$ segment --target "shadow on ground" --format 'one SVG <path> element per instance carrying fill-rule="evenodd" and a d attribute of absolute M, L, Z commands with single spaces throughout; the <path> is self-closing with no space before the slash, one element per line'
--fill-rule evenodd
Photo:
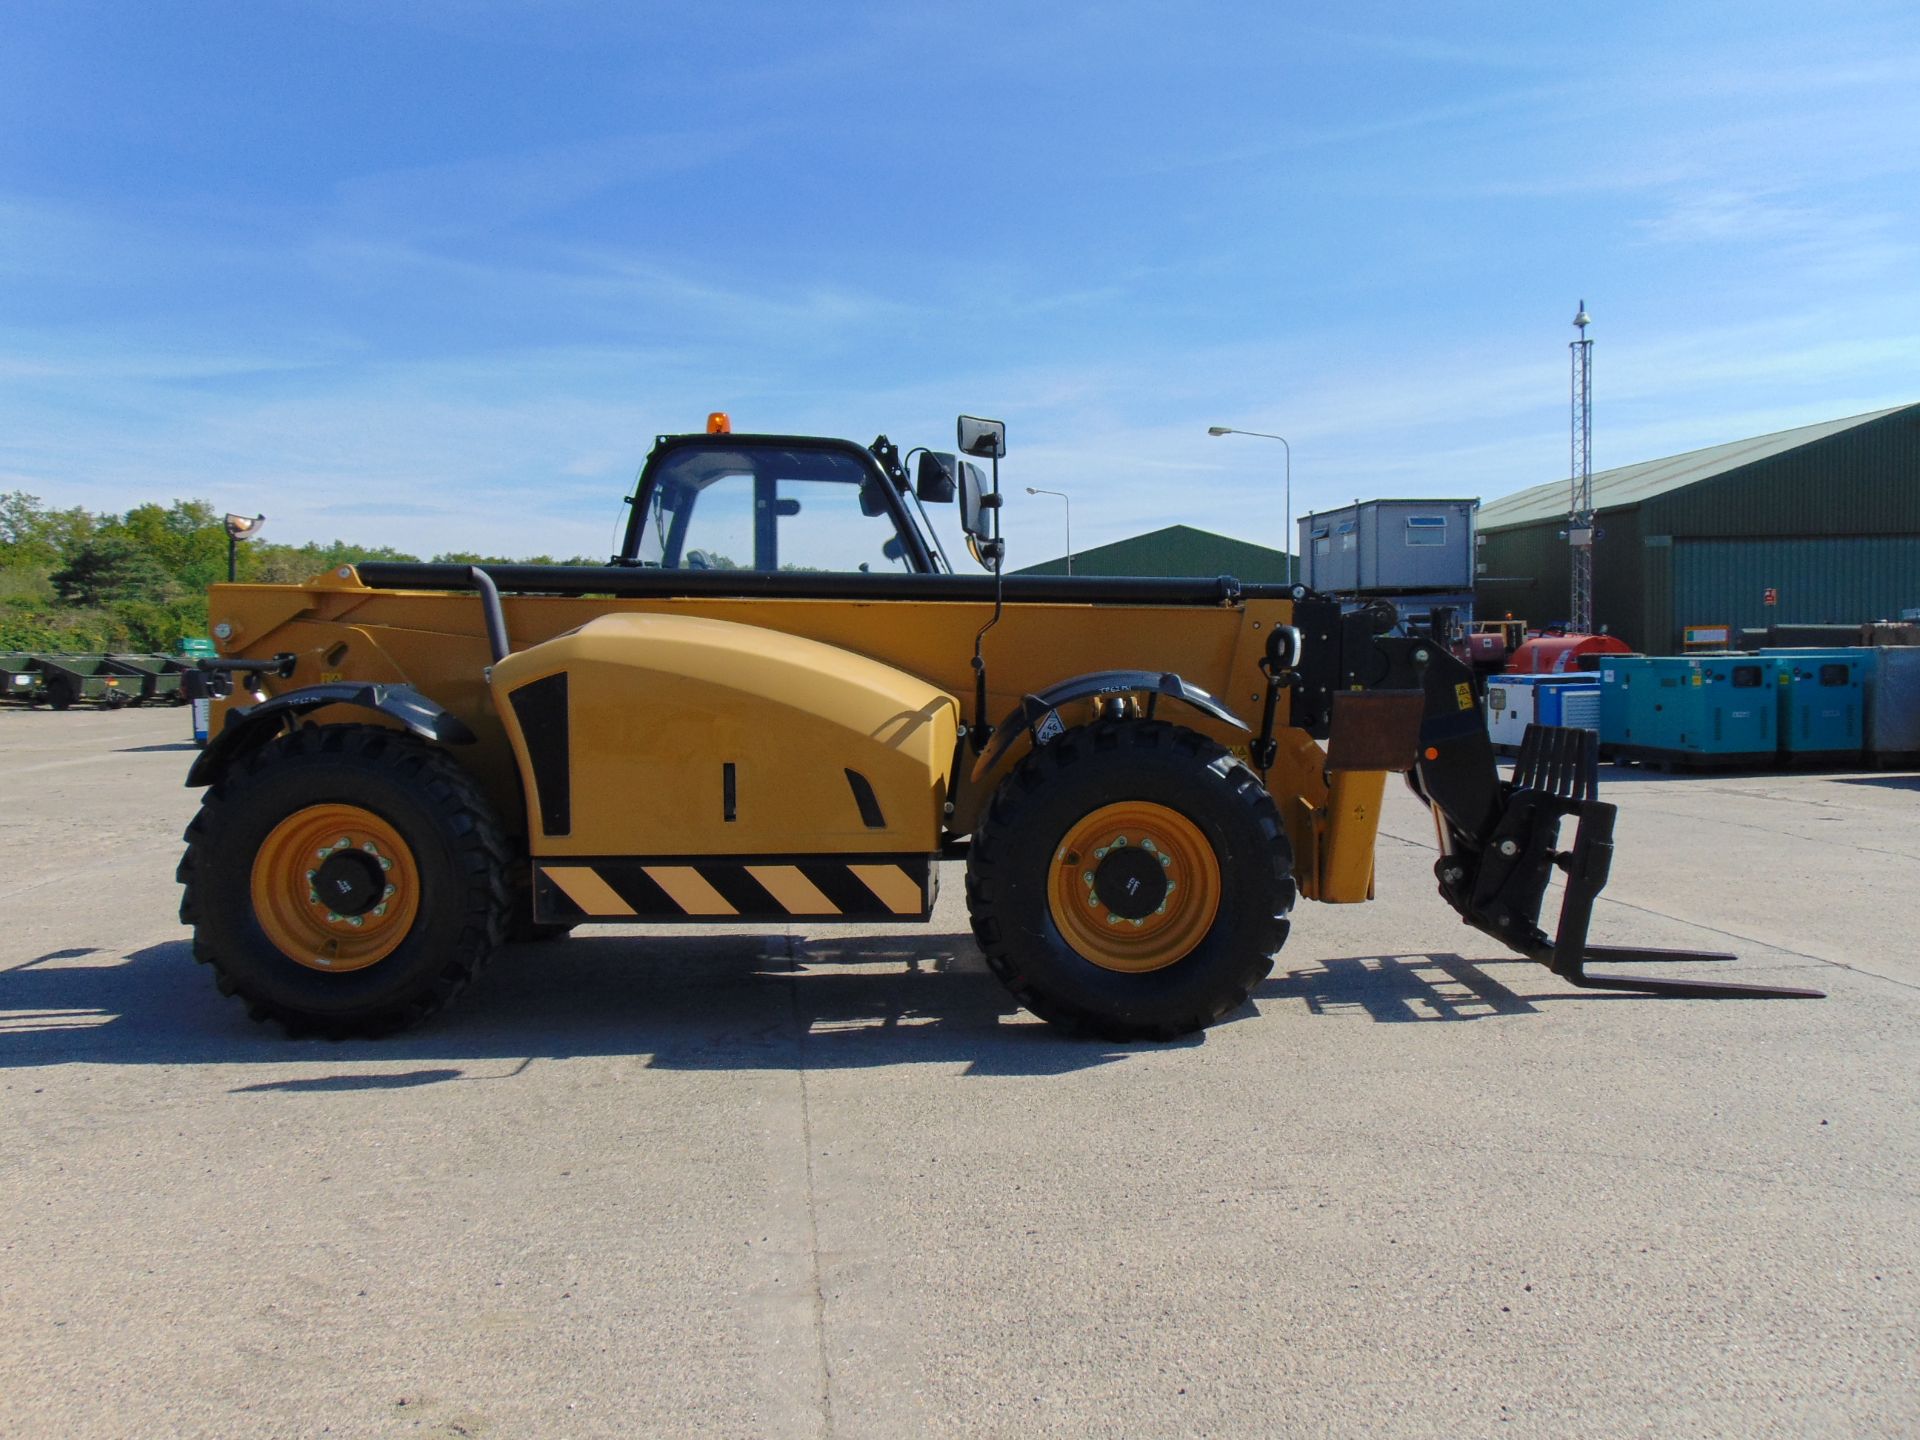
<path fill-rule="evenodd" d="M 1536 1013 L 1536 1006 L 1487 974 L 1487 966 L 1506 961 L 1472 960 L 1450 953 L 1329 958 L 1318 965 L 1269 979 L 1254 990 L 1256 1001 L 1300 1000 L 1315 1015 L 1364 1015 L 1379 1023 L 1458 1021 Z M 1534 961 L 1516 960 L 1512 962 L 1532 966 Z"/>
<path fill-rule="evenodd" d="M 406 1088 L 468 1077 L 460 1063 L 613 1055 L 645 1056 L 650 1067 L 682 1070 L 856 1068 L 911 1063 L 964 1064 L 969 1075 L 1061 1075 L 1168 1048 L 1165 1044 L 1123 1044 L 1066 1037 L 1020 1010 L 986 969 L 969 935 L 945 933 L 907 936 L 787 939 L 779 936 L 587 937 L 507 948 L 448 1012 L 415 1030 L 381 1040 L 294 1039 L 246 1020 L 237 1002 L 222 1000 L 183 939 L 121 956 L 83 948 L 57 951 L 0 972 L 0 1068 L 62 1064 L 245 1064 L 420 1062 L 412 1069 L 375 1074 L 354 1070 L 235 1087 L 237 1093 Z M 1603 999 L 1590 993 L 1522 997 L 1494 977 L 1493 966 L 1530 961 L 1445 954 L 1331 957 L 1273 977 L 1255 988 L 1256 1002 L 1301 1002 L 1311 1016 L 1361 1016 L 1380 1023 L 1468 1020 L 1537 1013 L 1540 999 Z M 1203 1046 L 1204 1033 L 1171 1044 Z M 1248 1005 L 1228 1021 L 1256 1016 Z"/>
<path fill-rule="evenodd" d="M 1155 1047 L 1069 1039 L 1023 1013 L 986 969 L 969 934 L 794 940 L 777 936 L 577 937 L 504 949 L 447 1012 L 415 1030 L 381 1040 L 292 1039 L 246 1019 L 238 1003 L 221 998 L 184 939 L 122 955 L 83 949 L 57 951 L 0 973 L 0 1068 L 68 1063 L 321 1065 L 420 1062 L 401 1074 L 332 1073 L 237 1087 L 239 1091 L 398 1088 L 463 1078 L 461 1063 L 610 1055 L 645 1056 L 650 1067 L 686 1070 L 852 1068 L 909 1063 L 964 1064 L 970 1074 L 1046 1075 L 1076 1072 Z"/>

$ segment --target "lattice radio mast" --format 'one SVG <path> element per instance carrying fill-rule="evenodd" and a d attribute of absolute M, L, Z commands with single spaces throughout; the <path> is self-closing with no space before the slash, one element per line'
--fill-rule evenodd
<path fill-rule="evenodd" d="M 1593 634 L 1593 512 L 1591 458 L 1591 341 L 1585 335 L 1590 319 L 1582 299 L 1573 322 L 1581 337 L 1571 344 L 1571 504 L 1567 531 L 1571 563 L 1571 603 L 1570 630 L 1577 634 Z"/>

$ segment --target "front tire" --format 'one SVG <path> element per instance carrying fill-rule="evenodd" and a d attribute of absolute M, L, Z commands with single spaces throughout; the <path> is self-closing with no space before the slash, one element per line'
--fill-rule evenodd
<path fill-rule="evenodd" d="M 1294 892 L 1291 850 L 1277 808 L 1256 776 L 1218 744 L 1188 729 L 1158 722 L 1120 721 L 1074 729 L 1028 755 L 997 791 L 969 849 L 967 890 L 974 931 L 990 966 L 1025 1007 L 1057 1026 L 1110 1039 L 1172 1038 L 1204 1027 L 1243 1004 L 1285 941 Z"/>
<path fill-rule="evenodd" d="M 316 1032 L 333 1037 L 384 1034 L 417 1022 L 445 1005 L 465 986 L 502 938 L 509 901 L 506 842 L 484 796 L 451 757 L 406 734 L 378 727 L 340 724 L 296 729 L 252 753 L 208 790 L 190 827 L 178 877 L 184 887 L 180 918 L 195 928 L 194 957 L 212 967 L 221 993 L 240 996 L 254 1020 L 277 1020 L 292 1033 Z"/>

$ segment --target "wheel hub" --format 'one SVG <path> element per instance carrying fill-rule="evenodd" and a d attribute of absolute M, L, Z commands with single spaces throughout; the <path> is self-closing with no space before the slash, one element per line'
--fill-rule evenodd
<path fill-rule="evenodd" d="M 1051 915 L 1063 938 L 1085 959 L 1103 969 L 1140 974 L 1172 965 L 1185 957 L 1209 930 L 1218 911 L 1222 891 L 1218 861 L 1203 831 L 1182 812 L 1155 802 L 1127 801 L 1103 806 L 1070 826 L 1058 845 L 1048 884 Z"/>
<path fill-rule="evenodd" d="M 412 928 L 421 895 L 419 870 L 407 845 L 390 821 L 357 805 L 325 803 L 301 809 L 283 819 L 267 836 L 254 860 L 251 882 L 252 908 L 268 940 L 287 958 L 307 968 L 338 973 L 363 968 L 389 956 Z"/>
<path fill-rule="evenodd" d="M 312 882 L 314 891 L 330 911 L 345 916 L 360 916 L 375 908 L 385 892 L 385 874 L 375 857 L 362 850 L 336 851 L 320 864 Z"/>
<path fill-rule="evenodd" d="M 1142 920 L 1156 911 L 1166 897 L 1169 887 L 1167 875 L 1170 859 L 1153 848 L 1122 846 L 1110 850 L 1094 867 L 1092 887 L 1095 896 L 1108 911 L 1124 920 Z"/>

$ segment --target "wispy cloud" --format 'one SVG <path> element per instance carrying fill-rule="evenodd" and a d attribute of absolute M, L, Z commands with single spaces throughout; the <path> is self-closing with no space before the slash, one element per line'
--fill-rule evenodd
<path fill-rule="evenodd" d="M 765 132 L 722 126 L 698 130 L 608 136 L 572 143 L 366 173 L 341 182 L 334 190 L 334 210 L 326 228 L 352 234 L 446 238 L 499 229 L 658 177 L 701 169 L 744 150 Z"/>

